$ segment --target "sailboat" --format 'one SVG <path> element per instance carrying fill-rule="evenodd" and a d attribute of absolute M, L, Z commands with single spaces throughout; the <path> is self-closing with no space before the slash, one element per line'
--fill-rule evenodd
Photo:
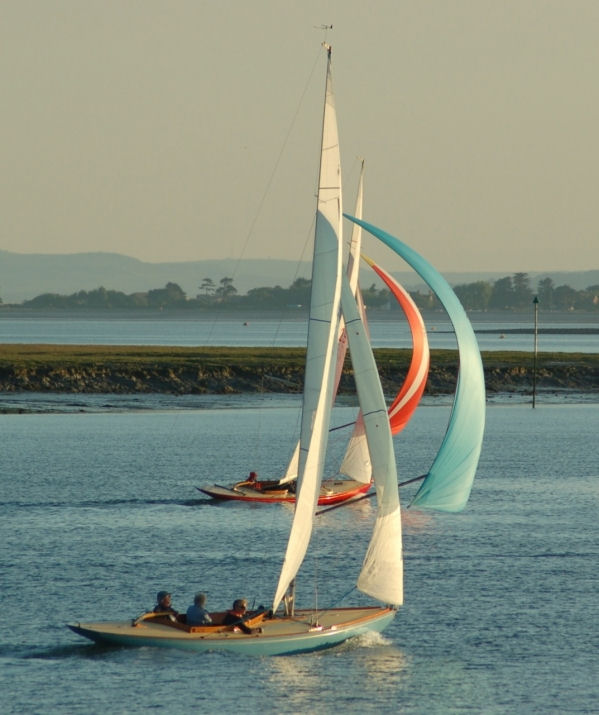
<path fill-rule="evenodd" d="M 365 256 L 361 256 L 387 285 L 402 308 L 411 332 L 413 350 L 410 365 L 400 389 L 388 409 L 389 418 L 392 434 L 396 435 L 405 428 L 420 401 L 426 386 L 430 358 L 426 328 L 419 310 L 406 290 L 392 276 Z M 339 476 L 326 478 L 322 481 L 317 502 L 318 506 L 330 506 L 358 498 L 369 491 L 371 487 L 370 461 L 360 416 L 358 416 L 354 430 L 339 468 Z M 293 455 L 284 477 L 276 480 L 261 480 L 255 472 L 250 472 L 248 477 L 229 486 L 216 484 L 198 487 L 199 491 L 215 499 L 230 501 L 241 501 L 259 503 L 295 503 L 298 451 Z M 336 380 L 337 386 L 341 375 L 347 341 L 344 328 L 338 346 L 338 374 Z"/>
<path fill-rule="evenodd" d="M 391 431 L 382 389 L 372 351 L 349 283 L 342 271 L 342 205 L 340 157 L 336 116 L 331 77 L 331 50 L 327 47 L 326 84 L 312 274 L 312 291 L 308 332 L 296 502 L 287 548 L 271 608 L 250 615 L 247 621 L 254 632 L 248 635 L 222 623 L 218 613 L 213 615 L 214 625 L 190 627 L 166 614 L 148 614 L 132 621 L 69 624 L 74 632 L 93 641 L 125 645 L 146 645 L 188 648 L 199 650 L 221 650 L 260 655 L 290 654 L 330 647 L 367 631 L 381 631 L 390 623 L 403 600 L 403 575 L 400 508 Z M 323 610 L 300 610 L 295 607 L 295 578 L 308 548 L 324 465 L 332 403 L 341 304 L 343 310 L 359 399 L 372 463 L 372 475 L 378 498 L 378 508 L 374 531 L 358 580 L 358 588 L 378 601 L 381 605 Z"/>
<path fill-rule="evenodd" d="M 224 625 L 221 613 L 212 614 L 213 624 L 209 626 L 188 626 L 184 619 L 167 613 L 147 613 L 133 620 L 69 624 L 72 631 L 95 642 L 132 646 L 176 647 L 200 651 L 216 650 L 252 655 L 279 655 L 314 651 L 331 647 L 369 631 L 381 632 L 390 624 L 403 601 L 403 570 L 401 518 L 396 466 L 389 418 L 378 373 L 367 332 L 348 278 L 342 271 L 341 246 L 342 199 L 338 136 L 331 78 L 331 50 L 327 47 L 326 85 L 312 275 L 312 285 L 295 509 L 281 569 L 271 606 L 251 613 L 242 618 L 251 629 L 249 634 L 234 625 Z M 352 363 L 377 504 L 373 531 L 356 583 L 357 588 L 378 603 L 369 606 L 310 609 L 296 609 L 296 578 L 309 546 L 326 453 L 335 377 L 340 311 L 342 311 Z"/>
<path fill-rule="evenodd" d="M 363 259 L 377 274 L 387 286 L 401 307 L 410 327 L 413 346 L 412 359 L 403 384 L 388 410 L 392 434 L 396 434 L 404 428 L 418 405 L 425 388 L 429 365 L 429 351 L 425 325 L 419 310 L 407 292 L 392 276 L 363 254 Z M 339 476 L 325 479 L 321 483 L 317 504 L 321 506 L 330 506 L 358 498 L 371 489 L 371 469 L 362 420 L 359 415 L 339 470 Z M 296 447 L 283 479 L 261 480 L 255 472 L 250 472 L 248 478 L 229 486 L 215 484 L 197 488 L 203 493 L 215 499 L 263 503 L 294 503 L 299 452 Z M 350 288 L 356 299 L 361 317 L 366 326 L 365 311 L 358 283 L 359 263 L 361 248 L 361 227 L 354 223 L 350 245 L 347 268 L 347 275 Z M 337 392 L 345 359 L 347 347 L 347 333 L 342 314 L 339 326 L 335 379 L 333 393 Z M 355 210 L 356 216 L 362 216 L 364 164 L 362 160 Z"/>

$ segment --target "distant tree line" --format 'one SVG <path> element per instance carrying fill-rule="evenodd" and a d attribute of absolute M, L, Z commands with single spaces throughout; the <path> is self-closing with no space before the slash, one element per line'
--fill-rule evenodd
<path fill-rule="evenodd" d="M 538 281 L 535 292 L 530 285 L 530 278 L 527 273 L 514 273 L 516 274 L 499 279 L 492 283 L 480 281 L 469 284 L 455 286 L 454 290 L 466 310 L 517 310 L 529 307 L 534 297 L 537 297 L 544 310 L 558 310 L 563 311 L 576 310 L 593 311 L 599 309 L 599 284 L 590 286 L 582 290 L 576 290 L 567 285 L 556 286 L 549 276 Z"/>
<path fill-rule="evenodd" d="M 199 294 L 190 299 L 177 283 L 170 282 L 163 288 L 129 294 L 101 287 L 90 291 L 79 291 L 70 295 L 46 293 L 21 303 L 23 307 L 31 309 L 157 309 L 240 310 L 257 309 L 261 310 L 302 309 L 308 307 L 311 282 L 304 278 L 297 278 L 287 290 L 280 286 L 253 288 L 244 295 L 239 295 L 231 277 L 223 277 L 217 283 L 211 278 L 204 278 L 198 288 Z M 543 278 L 538 283 L 536 293 L 531 287 L 528 273 L 516 273 L 493 282 L 481 281 L 454 286 L 454 290 L 466 310 L 474 311 L 497 310 L 523 310 L 529 308 L 535 295 L 545 310 L 571 310 L 592 311 L 599 310 L 599 285 L 594 285 L 582 290 L 576 290 L 567 285 L 555 286 L 551 278 Z M 365 303 L 368 308 L 400 309 L 386 287 L 378 288 L 375 283 L 362 290 Z M 435 295 L 429 291 L 422 292 L 412 291 L 411 296 L 421 310 L 434 310 L 441 307 Z"/>

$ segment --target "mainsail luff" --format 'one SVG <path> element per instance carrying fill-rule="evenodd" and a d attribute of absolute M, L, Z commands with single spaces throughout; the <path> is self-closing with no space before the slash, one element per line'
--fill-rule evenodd
<path fill-rule="evenodd" d="M 324 464 L 331 410 L 338 328 L 342 266 L 341 237 L 342 208 L 340 154 L 331 73 L 331 51 L 327 47 L 328 52 L 320 166 L 312 274 L 312 288 L 304 386 L 297 494 L 294 516 L 283 564 L 273 603 L 274 612 L 300 568 L 310 540 L 313 520 Z"/>
<path fill-rule="evenodd" d="M 485 388 L 483 367 L 475 335 L 464 309 L 449 284 L 434 267 L 415 251 L 395 237 L 376 226 L 346 214 L 348 219 L 359 224 L 367 231 L 387 245 L 405 260 L 425 281 L 441 301 L 454 327 L 460 358 L 460 363 L 454 403 L 445 437 L 433 463 L 424 481 L 410 505 L 452 512 L 462 511 L 468 500 L 480 455 L 484 431 L 485 411 Z"/>

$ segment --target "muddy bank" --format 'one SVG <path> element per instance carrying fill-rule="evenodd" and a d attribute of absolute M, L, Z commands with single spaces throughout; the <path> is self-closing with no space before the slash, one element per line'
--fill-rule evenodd
<path fill-rule="evenodd" d="M 304 350 L 295 348 L 266 349 L 258 348 L 192 348 L 28 345 L 3 345 L 0 350 L 0 392 L 110 393 L 119 394 L 152 393 L 189 394 L 266 393 L 298 393 L 302 391 Z M 556 389 L 582 392 L 599 391 L 599 356 L 591 354 L 541 353 L 537 357 L 536 382 L 538 390 Z M 482 355 L 488 393 L 532 391 L 534 366 L 531 354 L 512 352 L 489 352 Z M 451 394 L 455 388 L 458 361 L 456 351 L 435 350 L 431 352 L 431 365 L 425 395 Z M 406 350 L 379 349 L 375 353 L 385 393 L 392 396 L 400 389 L 412 355 Z M 339 391 L 345 395 L 355 392 L 351 364 L 347 360 Z"/>

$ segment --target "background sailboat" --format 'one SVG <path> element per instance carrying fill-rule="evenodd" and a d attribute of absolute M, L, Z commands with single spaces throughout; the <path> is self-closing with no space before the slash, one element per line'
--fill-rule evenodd
<path fill-rule="evenodd" d="M 385 283 L 402 308 L 409 325 L 412 338 L 413 350 L 411 363 L 401 388 L 389 408 L 389 416 L 392 433 L 396 434 L 404 428 L 419 403 L 426 385 L 429 363 L 429 349 L 425 326 L 420 312 L 406 290 L 387 272 L 365 256 L 361 256 Z M 339 469 L 339 476 L 326 479 L 321 484 L 318 505 L 333 505 L 359 497 L 370 489 L 372 474 L 370 459 L 365 437 L 361 412 L 357 417 L 355 426 Z M 299 456 L 299 446 L 298 442 L 283 477 L 278 480 L 259 481 L 254 472 L 250 473 L 250 478 L 228 486 L 216 484 L 197 488 L 202 492 L 214 498 L 259 503 L 295 502 L 295 483 L 298 474 Z M 346 271 L 349 287 L 356 300 L 359 313 L 368 334 L 365 308 L 358 282 L 362 239 L 362 227 L 354 223 L 350 240 Z M 337 353 L 333 391 L 333 396 L 337 394 L 348 346 L 348 340 L 345 322 L 342 315 L 339 323 Z M 362 160 L 355 206 L 355 215 L 361 218 L 363 204 L 364 162 Z"/>

